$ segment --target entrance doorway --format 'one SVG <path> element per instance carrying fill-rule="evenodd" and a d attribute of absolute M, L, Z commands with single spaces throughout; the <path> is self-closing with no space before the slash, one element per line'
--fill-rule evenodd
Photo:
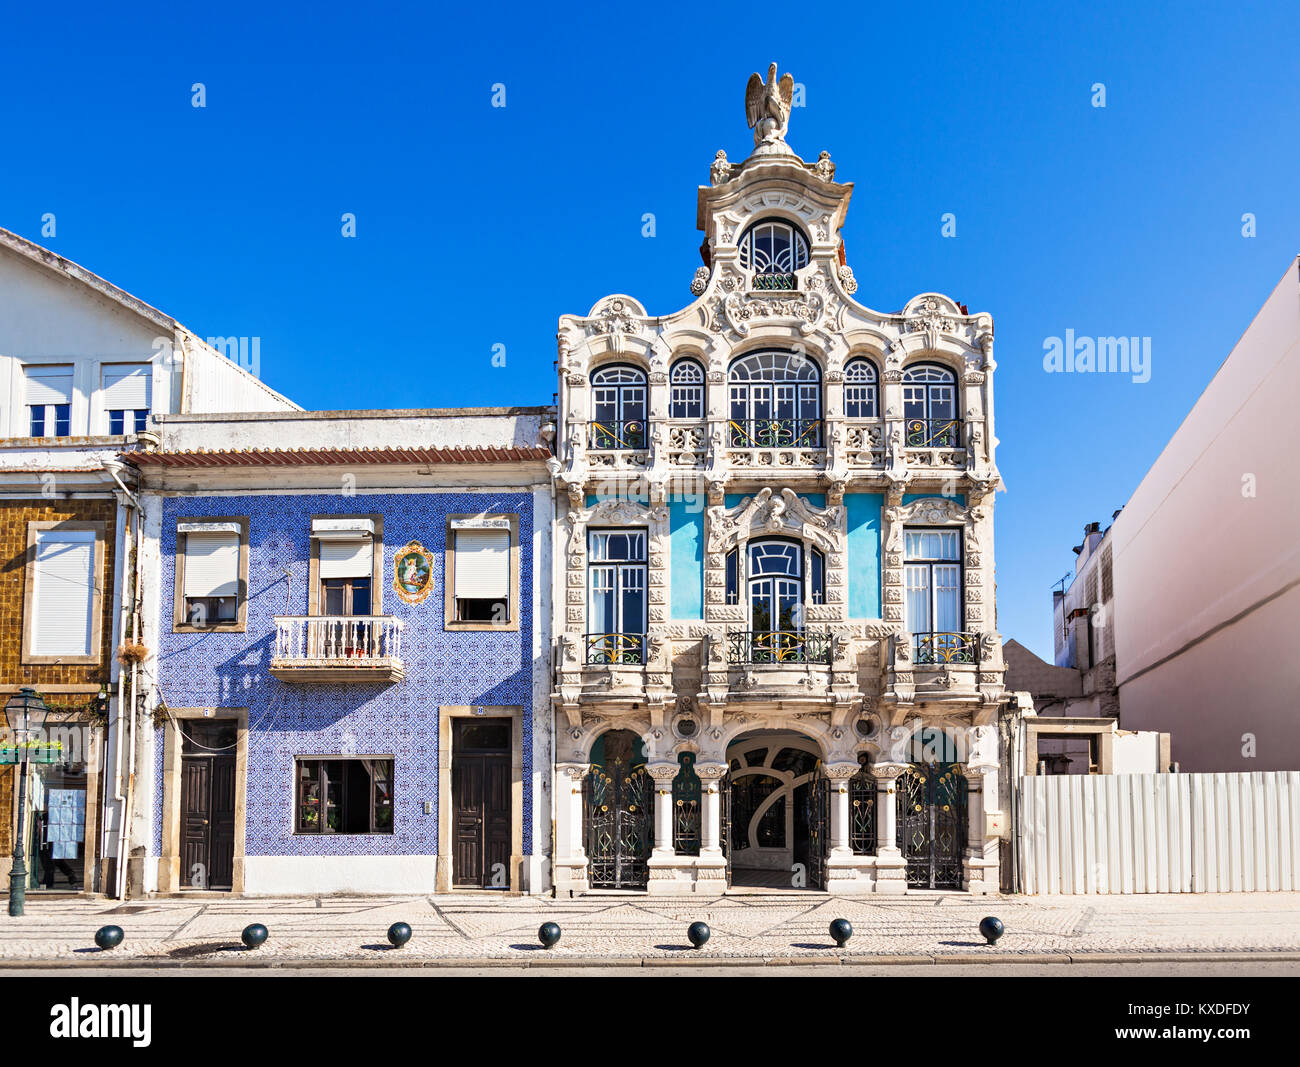
<path fill-rule="evenodd" d="M 182 756 L 180 802 L 181 842 L 181 887 L 214 890 L 232 890 L 234 865 L 237 725 L 234 720 L 185 720 L 179 724 L 182 736 Z"/>
<path fill-rule="evenodd" d="M 912 744 L 913 763 L 899 779 L 898 792 L 900 811 L 897 825 L 898 845 L 905 857 L 908 888 L 960 889 L 963 875 L 962 856 L 966 842 L 967 810 L 967 782 L 957 758 L 956 744 L 942 731 L 928 729 L 918 732 Z"/>
<path fill-rule="evenodd" d="M 646 770 L 646 758 L 643 742 L 637 734 L 626 730 L 614 730 L 602 734 L 593 745 L 591 757 L 592 766 L 584 784 L 586 846 L 589 865 L 588 880 L 591 888 L 645 889 L 649 878 L 648 862 L 653 843 L 653 782 Z"/>
<path fill-rule="evenodd" d="M 824 869 L 826 856 L 827 798 L 826 781 L 820 777 L 820 756 L 814 741 L 801 735 L 778 731 L 756 731 L 734 741 L 728 748 L 729 773 L 727 785 L 729 797 L 726 825 L 729 884 L 734 887 L 785 889 L 824 888 Z"/>
<path fill-rule="evenodd" d="M 453 860 L 453 885 L 458 888 L 510 889 L 511 808 L 511 720 L 507 718 L 454 719 L 452 746 Z"/>

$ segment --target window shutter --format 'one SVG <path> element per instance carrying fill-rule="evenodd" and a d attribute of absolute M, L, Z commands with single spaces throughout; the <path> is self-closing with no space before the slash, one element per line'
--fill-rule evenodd
<path fill-rule="evenodd" d="M 372 576 L 373 542 L 369 539 L 353 539 L 349 540 L 319 540 L 319 575 L 321 579 L 334 578 L 368 578 Z"/>
<path fill-rule="evenodd" d="M 184 597 L 188 598 L 229 597 L 238 595 L 239 535 L 227 532 L 210 533 L 187 533 L 185 547 Z"/>
<path fill-rule="evenodd" d="M 150 403 L 152 365 L 105 365 L 102 370 L 102 399 L 104 410 L 134 410 L 149 409 Z"/>
<path fill-rule="evenodd" d="M 24 366 L 26 382 L 26 402 L 29 406 L 70 404 L 71 400 L 73 380 L 72 366 L 64 365 L 51 366 L 37 365 Z"/>
<path fill-rule="evenodd" d="M 97 651 L 92 648 L 95 535 L 92 531 L 49 531 L 37 531 L 34 568 L 31 652 L 37 656 L 91 656 Z"/>
<path fill-rule="evenodd" d="M 455 531 L 455 558 L 453 579 L 456 599 L 488 599 L 509 597 L 509 530 L 503 529 L 462 530 Z"/>

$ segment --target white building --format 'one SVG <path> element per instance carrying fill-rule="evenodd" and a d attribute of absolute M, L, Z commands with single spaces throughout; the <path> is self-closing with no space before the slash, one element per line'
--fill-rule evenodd
<path fill-rule="evenodd" d="M 994 603 L 993 503 L 998 484 L 993 416 L 993 322 L 936 293 L 921 293 L 896 312 L 877 312 L 859 302 L 840 232 L 853 188 L 838 182 L 828 153 L 807 163 L 784 142 L 792 82 L 752 78 L 746 105 L 756 147 L 742 163 L 718 153 L 698 200 L 698 224 L 706 236 L 688 307 L 657 317 L 628 295 L 606 296 L 585 315 L 561 317 L 558 338 L 560 369 L 554 707 L 557 721 L 555 882 L 560 893 L 607 887 L 666 894 L 722 891 L 728 884 L 811 885 L 835 893 L 901 893 L 912 887 L 997 891 L 999 858 L 985 815 L 999 811 L 997 714 L 1007 697 Z"/>

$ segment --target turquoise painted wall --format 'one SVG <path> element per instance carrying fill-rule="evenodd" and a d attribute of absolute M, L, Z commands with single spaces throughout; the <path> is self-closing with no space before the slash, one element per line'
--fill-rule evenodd
<path fill-rule="evenodd" d="M 724 499 L 724 506 L 729 509 L 738 505 L 747 497 L 756 495 L 756 493 L 748 493 L 744 494 L 725 494 Z M 818 507 L 826 507 L 825 494 L 800 494 L 805 501 Z M 774 490 L 774 496 L 779 496 L 778 492 Z"/>
<path fill-rule="evenodd" d="M 671 618 L 675 620 L 703 620 L 703 514 L 697 502 L 677 501 L 669 504 L 670 575 L 669 582 Z"/>
<path fill-rule="evenodd" d="M 844 498 L 846 513 L 849 586 L 849 617 L 856 619 L 873 619 L 881 617 L 881 545 L 883 494 L 873 493 L 848 493 Z"/>

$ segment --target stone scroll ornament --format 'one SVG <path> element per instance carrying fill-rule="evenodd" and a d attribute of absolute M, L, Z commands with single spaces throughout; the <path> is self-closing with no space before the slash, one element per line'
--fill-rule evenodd
<path fill-rule="evenodd" d="M 409 604 L 421 604 L 432 592 L 434 587 L 433 576 L 433 556 L 417 541 L 412 541 L 396 552 L 394 560 L 394 573 L 393 588 L 400 599 Z"/>

